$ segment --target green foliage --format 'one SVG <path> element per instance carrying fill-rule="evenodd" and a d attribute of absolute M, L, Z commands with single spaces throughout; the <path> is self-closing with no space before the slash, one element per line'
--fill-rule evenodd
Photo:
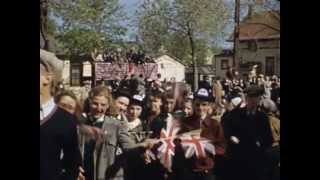
<path fill-rule="evenodd" d="M 122 11 L 122 8 L 119 4 L 118 0 L 56 0 L 50 2 L 50 9 L 53 20 L 60 21 L 57 25 L 56 39 L 63 45 L 63 49 L 66 51 L 67 55 L 88 54 L 96 48 L 98 49 L 102 48 L 103 49 L 110 46 L 110 42 L 119 41 L 126 32 L 126 28 L 125 28 L 119 24 L 120 20 L 126 16 Z"/>
<path fill-rule="evenodd" d="M 138 13 L 139 19 L 139 34 L 144 48 L 152 52 L 156 52 L 163 46 L 168 52 L 168 53 L 180 59 L 187 64 L 191 64 L 193 58 L 200 64 L 204 63 L 209 51 L 214 48 L 216 39 L 223 35 L 223 30 L 231 14 L 223 0 L 161 0 L 155 1 L 145 0 L 141 7 L 142 11 Z M 192 57 L 192 45 L 194 49 L 194 57 Z M 190 38 L 195 42 L 191 43 Z"/>

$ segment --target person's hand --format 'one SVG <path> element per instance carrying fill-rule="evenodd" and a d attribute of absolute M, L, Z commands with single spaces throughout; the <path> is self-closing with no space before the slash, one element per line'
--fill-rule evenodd
<path fill-rule="evenodd" d="M 233 144 L 239 144 L 240 140 L 236 137 L 235 136 L 231 136 L 230 139 Z"/>
<path fill-rule="evenodd" d="M 142 146 L 147 149 L 151 149 L 153 146 L 159 142 L 159 140 L 155 139 L 147 139 L 142 142 Z"/>
<path fill-rule="evenodd" d="M 148 149 L 144 152 L 143 157 L 143 158 L 145 162 L 145 164 L 148 164 L 152 162 L 152 160 L 156 160 L 156 159 L 155 155 L 151 152 L 152 151 Z"/>
<path fill-rule="evenodd" d="M 103 137 L 105 133 L 99 128 L 86 125 L 81 125 L 80 128 L 80 132 L 91 139 L 99 140 L 103 139 Z"/>
<path fill-rule="evenodd" d="M 77 178 L 77 180 L 85 180 L 85 176 L 83 175 L 85 171 L 84 171 L 82 167 L 80 165 L 79 170 L 79 174 Z"/>

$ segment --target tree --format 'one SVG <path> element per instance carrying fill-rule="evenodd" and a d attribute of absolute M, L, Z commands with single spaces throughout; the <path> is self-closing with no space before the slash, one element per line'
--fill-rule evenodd
<path fill-rule="evenodd" d="M 48 0 L 40 0 L 40 47 L 44 49 L 49 50 L 48 30 Z"/>
<path fill-rule="evenodd" d="M 194 90 L 196 90 L 198 86 L 198 71 L 197 66 L 200 60 L 199 52 L 206 52 L 202 50 L 205 48 L 210 49 L 212 45 L 214 45 L 216 36 L 222 35 L 228 16 L 230 15 L 226 5 L 223 0 L 161 0 L 155 1 L 149 0 L 145 0 L 141 8 L 142 10 L 139 16 L 139 32 L 142 42 L 151 47 L 150 49 L 155 50 L 164 45 L 167 50 L 178 50 L 180 56 L 185 56 L 184 52 L 187 52 L 193 66 L 194 72 Z"/>
<path fill-rule="evenodd" d="M 119 23 L 122 18 L 126 18 L 122 8 L 119 4 L 119 0 L 51 0 L 50 3 L 51 18 L 55 20 L 58 27 L 57 28 L 56 39 L 62 44 L 66 54 L 70 56 L 85 54 L 89 54 L 96 49 L 103 50 L 112 43 L 120 40 L 127 30 Z"/>

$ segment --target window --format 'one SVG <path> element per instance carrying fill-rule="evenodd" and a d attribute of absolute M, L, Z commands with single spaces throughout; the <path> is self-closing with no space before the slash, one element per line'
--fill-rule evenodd
<path fill-rule="evenodd" d="M 257 51 L 258 46 L 257 48 L 257 42 L 255 41 L 249 41 L 248 44 L 248 48 L 249 50 L 254 52 Z"/>
<path fill-rule="evenodd" d="M 161 69 L 164 69 L 164 65 L 165 64 L 161 63 Z"/>
<path fill-rule="evenodd" d="M 228 69 L 229 64 L 229 60 L 227 59 L 222 59 L 221 62 L 221 70 L 224 70 Z"/>
<path fill-rule="evenodd" d="M 81 68 L 80 70 L 81 66 L 77 64 L 76 65 L 72 65 L 71 72 L 71 85 L 74 86 L 80 86 L 81 72 Z"/>
<path fill-rule="evenodd" d="M 271 56 L 267 56 L 265 60 L 265 74 L 268 76 L 274 75 L 275 71 L 275 57 Z"/>

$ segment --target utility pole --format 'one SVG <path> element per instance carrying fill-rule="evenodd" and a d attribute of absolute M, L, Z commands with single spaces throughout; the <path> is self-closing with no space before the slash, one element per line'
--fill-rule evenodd
<path fill-rule="evenodd" d="M 234 36 L 233 41 L 234 39 L 234 43 L 233 50 L 234 48 L 233 61 L 233 67 L 237 70 L 239 71 L 239 61 L 238 52 L 239 36 L 240 31 L 239 33 L 240 11 L 240 0 L 235 0 L 235 5 L 234 22 Z"/>

